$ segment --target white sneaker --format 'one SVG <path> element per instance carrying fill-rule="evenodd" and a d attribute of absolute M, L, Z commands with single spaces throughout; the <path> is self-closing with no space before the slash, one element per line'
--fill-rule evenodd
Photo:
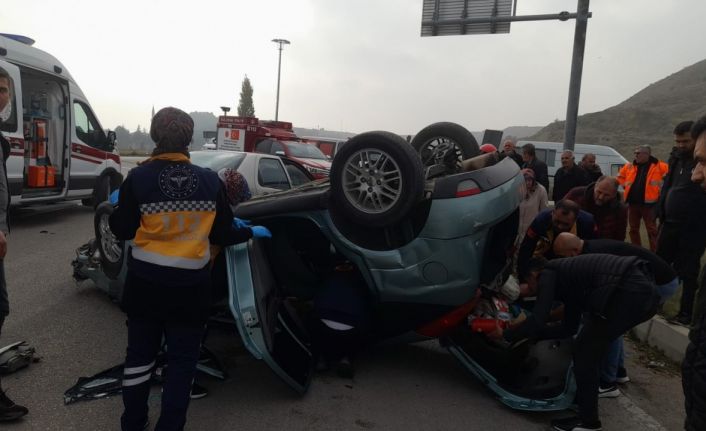
<path fill-rule="evenodd" d="M 609 384 L 601 383 L 598 390 L 598 398 L 613 398 L 617 397 L 621 395 L 620 391 L 615 384 Z"/>

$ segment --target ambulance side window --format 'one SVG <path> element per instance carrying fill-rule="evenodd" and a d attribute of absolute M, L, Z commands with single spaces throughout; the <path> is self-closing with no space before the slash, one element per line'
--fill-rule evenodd
<path fill-rule="evenodd" d="M 0 130 L 7 132 L 15 132 L 18 130 L 17 109 L 14 87 L 14 82 L 10 76 L 9 78 L 9 82 L 5 82 L 8 80 L 0 79 L 0 98 L 7 98 L 8 100 L 7 104 L 4 108 L 0 110 Z M 6 72 L 4 69 L 0 68 L 0 71 Z"/>
<path fill-rule="evenodd" d="M 75 101 L 74 104 L 74 117 L 77 137 L 84 143 L 92 147 L 102 149 L 106 149 L 108 145 L 107 138 L 104 132 L 99 126 L 95 117 L 89 108 L 81 102 Z"/>

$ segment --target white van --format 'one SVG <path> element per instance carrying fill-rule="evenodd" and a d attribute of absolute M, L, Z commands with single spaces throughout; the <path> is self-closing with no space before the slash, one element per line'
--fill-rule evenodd
<path fill-rule="evenodd" d="M 0 68 L 10 75 L 11 98 L 8 107 L 0 114 L 3 120 L 0 129 L 11 146 L 11 153 L 7 163 L 7 172 L 12 205 L 23 205 L 42 202 L 79 199 L 86 205 L 94 205 L 107 199 L 110 192 L 119 187 L 122 181 L 120 156 L 115 149 L 115 133 L 104 131 L 92 110 L 88 101 L 65 67 L 51 55 L 31 46 L 35 41 L 23 36 L 0 34 Z"/>
<path fill-rule="evenodd" d="M 628 162 L 623 156 L 614 149 L 608 146 L 584 144 L 575 144 L 574 153 L 576 163 L 579 164 L 584 154 L 591 153 L 596 155 L 596 163 L 601 169 L 604 175 L 617 176 L 621 167 Z M 556 172 L 561 166 L 561 154 L 564 148 L 563 143 L 535 141 L 527 141 L 521 140 L 517 142 L 518 151 L 521 155 L 521 146 L 531 143 L 535 146 L 537 159 L 544 161 L 547 165 L 549 178 L 553 178 Z"/>

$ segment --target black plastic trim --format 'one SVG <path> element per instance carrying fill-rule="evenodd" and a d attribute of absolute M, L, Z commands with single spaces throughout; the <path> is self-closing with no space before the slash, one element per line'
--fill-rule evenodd
<path fill-rule="evenodd" d="M 515 177 L 519 171 L 517 164 L 511 158 L 507 157 L 492 166 L 473 171 L 456 174 L 436 179 L 434 184 L 433 199 L 455 198 L 457 190 L 458 184 L 463 181 L 469 179 L 475 181 L 483 192 L 492 189 L 505 183 Z"/>

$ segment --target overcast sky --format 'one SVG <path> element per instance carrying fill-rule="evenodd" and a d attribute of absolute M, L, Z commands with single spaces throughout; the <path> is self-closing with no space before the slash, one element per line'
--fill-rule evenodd
<path fill-rule="evenodd" d="M 237 107 L 243 77 L 247 74 L 253 84 L 256 115 L 262 119 L 274 119 L 278 53 L 272 38 L 285 38 L 292 42 L 283 50 L 279 118 L 299 126 L 358 132 L 381 129 L 408 135 L 435 121 L 454 121 L 474 130 L 522 125 L 540 126 L 565 117 L 575 22 L 544 21 L 512 23 L 511 34 L 431 37 L 420 38 L 422 0 L 209 0 L 191 1 L 171 0 L 71 1 L 3 0 L 0 12 L 0 32 L 24 34 L 36 40 L 35 46 L 57 56 L 85 92 L 104 128 L 123 125 L 131 129 L 149 124 L 151 109 L 172 105 L 189 111 L 220 112 L 219 106 Z M 592 0 L 590 7 L 594 17 L 589 20 L 579 113 L 597 112 L 619 103 L 650 84 L 705 58 L 703 22 L 706 18 L 706 0 Z M 517 15 L 576 12 L 577 0 L 518 0 Z"/>

